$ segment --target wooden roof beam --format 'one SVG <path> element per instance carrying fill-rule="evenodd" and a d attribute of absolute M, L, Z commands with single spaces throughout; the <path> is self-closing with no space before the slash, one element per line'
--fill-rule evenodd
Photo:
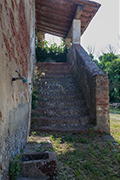
<path fill-rule="evenodd" d="M 51 18 L 59 20 L 57 19 L 59 19 L 63 21 L 67 21 L 66 20 L 70 22 L 71 21 L 71 17 L 72 15 L 73 18 L 74 14 L 70 15 L 68 14 L 65 13 L 67 12 L 61 12 L 51 9 L 46 9 L 48 10 L 44 12 L 44 11 L 40 9 L 40 12 L 37 12 L 36 10 L 36 18 L 39 18 L 41 16 L 49 18 L 47 17 Z"/>
<path fill-rule="evenodd" d="M 97 9 L 102 5 L 98 3 L 93 1 L 83 0 L 72 0 L 74 3 L 83 5 L 87 5 L 92 8 L 96 8 L 94 9 L 98 8 Z"/>
<path fill-rule="evenodd" d="M 36 1 L 36 5 L 42 5 L 49 6 L 51 4 L 53 8 L 53 5 L 61 6 L 65 6 L 66 8 L 70 8 L 74 6 L 76 4 L 72 1 L 74 0 L 34 0 Z"/>
<path fill-rule="evenodd" d="M 38 32 L 39 30 L 45 32 L 43 33 L 47 33 L 61 37 L 65 37 L 66 33 L 67 32 L 63 31 L 56 30 L 52 28 L 46 27 L 39 25 L 37 27 Z"/>
<path fill-rule="evenodd" d="M 83 33 L 98 10 L 100 6 L 100 4 L 92 1 L 86 0 L 35 0 L 36 4 L 36 29 L 38 26 L 38 29 L 42 28 L 42 32 L 43 31 L 53 34 L 52 33 L 57 35 L 60 36 L 60 35 L 66 37 L 71 38 L 72 36 L 72 25 L 73 19 L 77 19 L 81 20 L 81 34 L 83 34 Z"/>
<path fill-rule="evenodd" d="M 63 4 L 64 0 L 61 4 L 60 1 L 58 2 L 53 1 L 55 0 L 51 1 L 53 0 L 47 1 L 43 0 L 45 1 L 41 1 L 37 3 L 36 4 L 36 8 L 39 9 L 40 7 L 44 7 L 44 9 L 45 11 L 48 7 L 53 9 L 57 9 L 59 11 L 65 11 L 67 9 L 68 12 L 71 13 L 73 12 L 74 14 L 74 9 L 76 6 L 76 4 L 72 3 L 72 5 L 66 2 L 65 5 Z"/>
<path fill-rule="evenodd" d="M 69 28 L 58 25 L 55 25 L 48 22 L 40 21 L 39 25 L 44 25 L 42 26 L 53 28 L 53 29 L 58 30 L 69 31 Z"/>
<path fill-rule="evenodd" d="M 67 22 L 63 21 L 58 20 L 60 19 L 56 20 L 58 19 L 55 20 L 51 18 L 50 20 L 49 17 L 43 17 L 41 16 L 40 18 L 36 20 L 37 24 L 40 24 L 41 22 L 41 21 L 46 23 L 49 22 L 51 24 L 56 25 L 60 24 L 59 25 L 64 27 L 69 26 L 70 23 L 66 21 Z"/>

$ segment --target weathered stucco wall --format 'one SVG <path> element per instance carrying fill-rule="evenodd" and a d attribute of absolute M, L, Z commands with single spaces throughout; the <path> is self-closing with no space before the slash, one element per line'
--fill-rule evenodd
<path fill-rule="evenodd" d="M 70 49 L 68 55 L 68 61 L 72 66 L 75 73 L 76 79 L 78 83 L 78 85 L 80 85 L 82 90 L 88 106 L 90 111 L 91 117 L 91 123 L 95 125 L 95 130 L 103 132 L 108 132 L 110 131 L 109 122 L 109 85 L 108 76 L 103 73 L 91 59 L 87 53 L 85 51 L 80 45 L 73 45 Z"/>
<path fill-rule="evenodd" d="M 35 57 L 35 13 L 34 0 L 1 0 L 0 3 L 0 180 L 8 180 L 7 174 L 9 166 L 9 161 L 15 154 L 19 153 L 21 149 L 25 146 L 27 139 L 27 135 L 30 125 L 30 115 L 31 93 L 31 85 L 26 85 L 20 80 L 12 82 L 12 78 L 17 76 L 15 70 L 19 70 L 28 80 L 29 83 L 31 83 L 33 70 L 33 64 Z"/>

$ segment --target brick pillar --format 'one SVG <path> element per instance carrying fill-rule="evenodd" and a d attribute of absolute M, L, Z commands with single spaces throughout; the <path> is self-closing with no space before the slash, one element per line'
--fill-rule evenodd
<path fill-rule="evenodd" d="M 76 19 L 73 20 L 72 29 L 72 43 L 75 44 L 80 45 L 81 31 L 81 21 Z"/>
<path fill-rule="evenodd" d="M 43 41 L 45 38 L 45 33 L 41 31 L 39 31 L 38 34 L 37 40 L 40 47 L 41 47 L 45 46 L 43 45 Z"/>
<path fill-rule="evenodd" d="M 108 76 L 106 75 L 97 75 L 96 80 L 96 130 L 100 131 L 101 132 L 107 132 L 109 133 L 110 132 L 110 128 L 109 111 L 109 83 Z"/>
<path fill-rule="evenodd" d="M 66 38 L 65 40 L 65 44 L 67 48 L 70 48 L 71 46 L 71 39 L 70 38 Z"/>

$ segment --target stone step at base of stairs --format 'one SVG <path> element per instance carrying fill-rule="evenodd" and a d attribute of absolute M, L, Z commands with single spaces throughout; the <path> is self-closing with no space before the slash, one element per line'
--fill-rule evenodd
<path fill-rule="evenodd" d="M 62 127 L 58 126 L 46 126 L 36 127 L 32 128 L 32 130 L 37 131 L 43 132 L 41 131 L 48 132 L 63 132 L 61 133 L 66 132 L 71 132 L 75 133 L 73 132 L 80 133 L 90 133 L 92 129 L 93 130 L 94 130 L 94 126 L 92 125 L 84 125 L 86 126 L 78 125 L 80 126 L 75 127 L 77 126 L 66 126 Z"/>
<path fill-rule="evenodd" d="M 51 118 L 45 117 L 32 117 L 32 121 L 35 125 L 36 126 L 40 127 L 41 126 L 59 126 L 63 127 L 68 125 L 70 126 L 71 124 L 71 128 L 73 126 L 79 126 L 81 123 L 81 125 L 85 125 L 90 124 L 91 118 L 90 116 L 84 116 L 82 117 L 73 117 L 75 118 L 69 117 L 65 117 L 67 118 L 63 117 L 60 118 L 56 117 Z"/>

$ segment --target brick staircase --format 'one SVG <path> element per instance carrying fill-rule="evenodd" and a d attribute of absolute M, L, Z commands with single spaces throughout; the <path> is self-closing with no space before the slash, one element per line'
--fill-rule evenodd
<path fill-rule="evenodd" d="M 92 126 L 90 125 L 91 119 L 90 115 L 89 114 L 89 110 L 83 97 L 80 87 L 78 88 L 77 84 L 75 81 L 74 75 L 72 71 L 71 66 L 67 63 L 37 63 L 37 69 L 36 73 L 37 75 L 37 79 L 34 83 L 34 87 L 37 92 L 38 97 L 38 101 L 35 109 L 32 109 L 32 123 L 31 128 L 35 130 L 46 131 L 56 131 L 63 132 L 67 131 L 76 132 L 76 131 L 87 132 Z"/>

